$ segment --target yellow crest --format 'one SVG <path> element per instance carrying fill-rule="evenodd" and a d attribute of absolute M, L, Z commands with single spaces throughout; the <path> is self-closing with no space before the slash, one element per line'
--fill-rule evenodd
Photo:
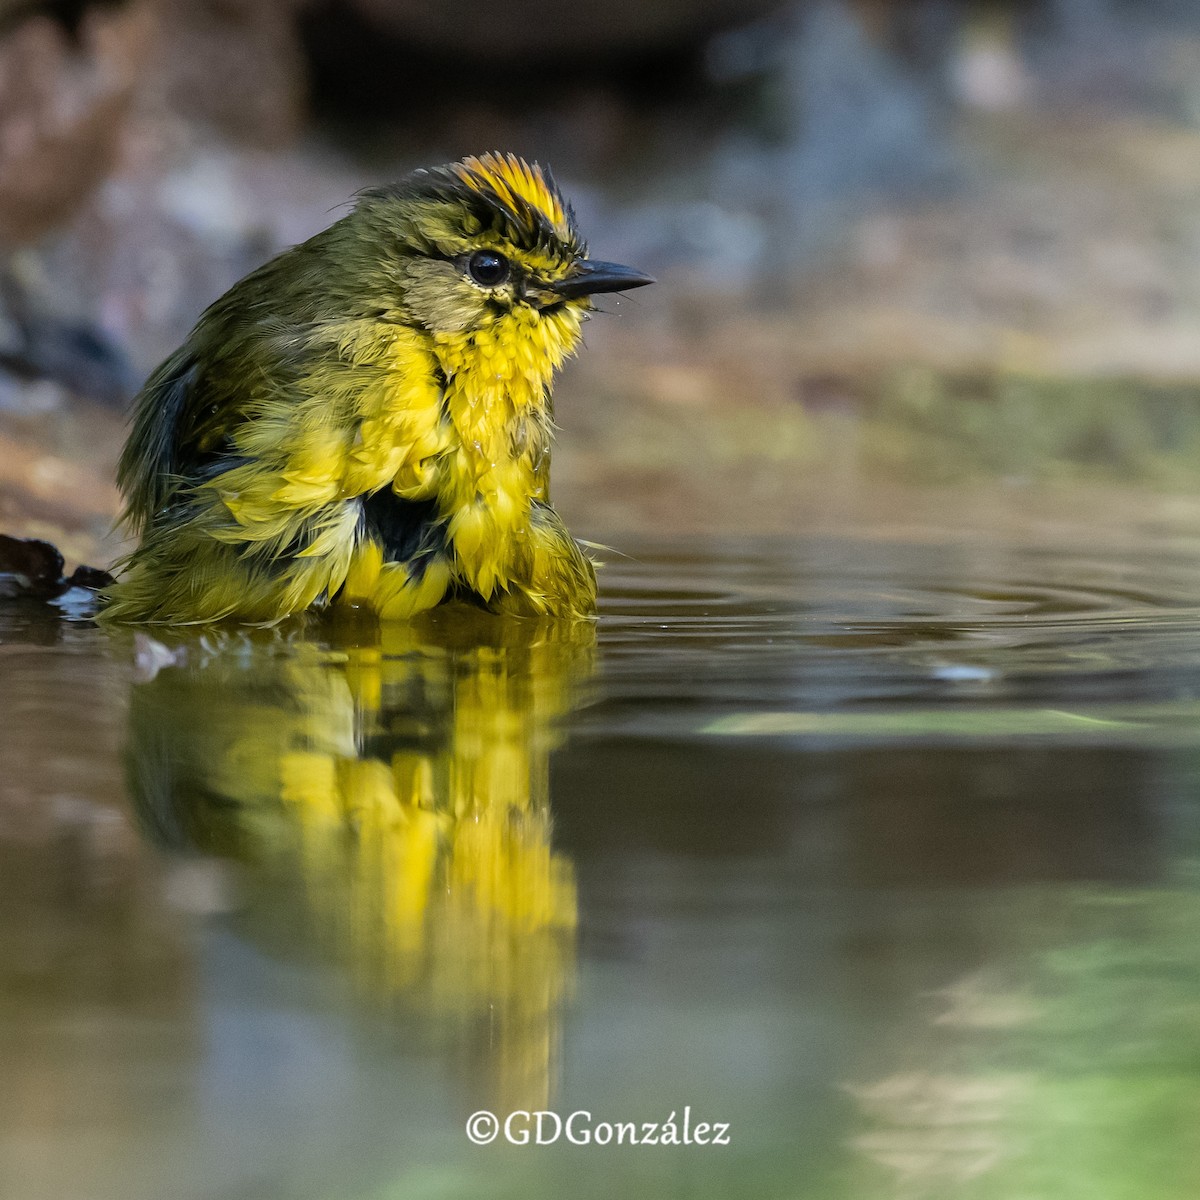
<path fill-rule="evenodd" d="M 471 190 L 501 205 L 520 224 L 545 224 L 566 244 L 578 239 L 573 224 L 573 216 L 552 178 L 538 163 L 530 164 L 513 154 L 489 153 L 477 157 L 471 156 L 449 167 L 457 178 Z"/>

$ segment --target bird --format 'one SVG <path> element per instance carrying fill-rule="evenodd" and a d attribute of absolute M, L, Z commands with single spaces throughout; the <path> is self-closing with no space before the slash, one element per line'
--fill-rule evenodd
<path fill-rule="evenodd" d="M 584 619 L 596 612 L 596 566 L 549 502 L 553 376 L 578 344 L 595 296 L 654 283 L 642 270 L 591 258 L 572 209 L 548 169 L 510 153 L 493 152 L 411 172 L 397 183 L 365 189 L 345 217 L 246 276 L 206 310 L 182 345 L 152 373 L 137 397 L 116 477 L 125 502 L 121 520 L 138 542 L 102 596 L 101 622 L 145 625 L 272 624 L 299 612 L 345 606 L 369 610 L 382 620 L 407 619 L 448 601 L 464 601 L 503 615 Z"/>

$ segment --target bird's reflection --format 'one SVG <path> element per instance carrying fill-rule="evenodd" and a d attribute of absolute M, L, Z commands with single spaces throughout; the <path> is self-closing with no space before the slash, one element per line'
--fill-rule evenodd
<path fill-rule="evenodd" d="M 594 632 L 588 623 L 540 623 L 447 609 L 415 623 L 333 634 L 323 639 L 242 638 L 219 646 L 154 647 L 167 666 L 134 688 L 129 756 L 131 783 L 143 819 L 163 843 L 235 858 L 249 866 L 245 920 L 253 935 L 340 962 L 366 996 L 397 1018 L 418 1018 L 415 1027 L 429 1043 L 483 1067 L 495 1102 L 533 1109 L 549 1099 L 562 1005 L 571 987 L 576 903 L 571 863 L 552 848 L 548 756 L 560 739 L 559 721 L 577 701 L 591 668 Z"/>

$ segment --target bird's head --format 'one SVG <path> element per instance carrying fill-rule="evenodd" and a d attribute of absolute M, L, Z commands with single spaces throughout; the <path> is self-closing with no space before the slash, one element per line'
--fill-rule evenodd
<path fill-rule="evenodd" d="M 650 276 L 632 268 L 590 259 L 569 204 L 563 198 L 549 172 L 512 155 L 488 154 L 437 168 L 416 171 L 398 183 L 364 192 L 350 220 L 370 225 L 372 251 L 385 253 L 374 261 L 374 272 L 405 321 L 442 336 L 469 334 L 503 323 L 531 328 L 550 318 L 553 324 L 575 329 L 595 294 L 625 290 L 654 282 Z"/>

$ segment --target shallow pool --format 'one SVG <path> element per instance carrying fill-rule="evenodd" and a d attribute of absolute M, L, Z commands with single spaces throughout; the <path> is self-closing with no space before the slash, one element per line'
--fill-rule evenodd
<path fill-rule="evenodd" d="M 897 1198 L 1194 1198 L 1200 1183 L 1200 539 L 1150 534 L 1116 550 L 1098 537 L 1063 546 L 834 538 L 626 545 L 604 570 L 601 621 L 575 628 L 444 611 L 412 627 L 340 626 L 138 642 L 50 611 L 10 607 L 0 614 L 0 763 L 0 1194 L 32 1200 L 635 1196 Z M 480 1110 L 513 1119 L 490 1145 L 472 1145 L 465 1123 Z"/>

